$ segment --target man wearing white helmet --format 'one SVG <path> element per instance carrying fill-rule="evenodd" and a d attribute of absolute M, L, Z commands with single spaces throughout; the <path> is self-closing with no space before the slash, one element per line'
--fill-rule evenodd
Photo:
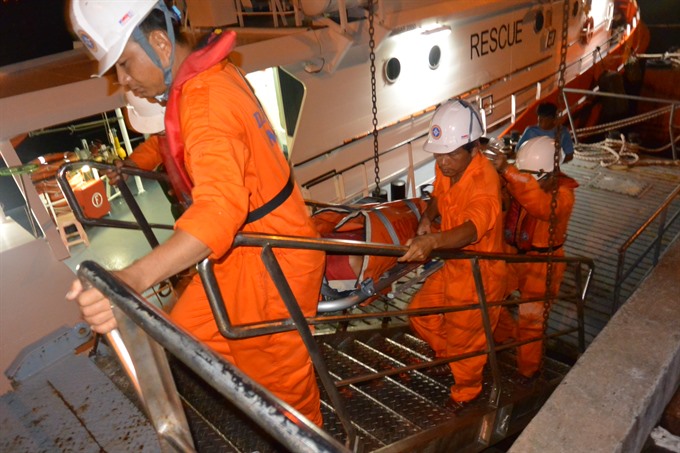
<path fill-rule="evenodd" d="M 506 183 L 506 189 L 511 197 L 511 203 L 506 215 L 504 233 L 506 242 L 519 253 L 531 255 L 544 255 L 549 253 L 551 205 L 553 188 L 557 185 L 553 252 L 554 256 L 563 256 L 568 224 L 575 200 L 574 191 L 578 183 L 555 168 L 555 147 L 553 138 L 538 137 L 529 140 L 519 149 L 515 165 L 509 165 L 504 155 L 500 154 L 495 157 L 494 164 Z M 510 276 L 508 280 L 517 283 L 518 288 L 507 288 L 511 290 L 519 289 L 522 299 L 546 297 L 546 283 L 547 263 L 514 263 L 509 268 Z M 544 302 L 519 304 L 519 318 L 515 336 L 521 341 L 543 336 Z M 538 377 L 542 356 L 542 342 L 538 341 L 518 347 L 517 362 L 519 374 L 516 379 L 521 383 L 529 383 Z M 553 263 L 552 295 L 558 294 L 565 267 L 565 263 Z M 505 310 L 502 314 L 504 326 L 510 319 Z"/>
<path fill-rule="evenodd" d="M 149 171 L 156 170 L 162 163 L 158 134 L 164 132 L 164 125 L 165 107 L 156 101 L 152 101 L 136 96 L 130 91 L 125 91 L 125 98 L 127 102 L 126 111 L 129 126 L 138 133 L 148 135 L 147 139 L 135 147 L 132 153 L 122 161 L 118 160 L 115 161 L 116 166 L 129 166 Z M 111 184 L 117 184 L 118 174 L 112 171 L 107 174 Z"/>
<path fill-rule="evenodd" d="M 437 109 L 430 124 L 429 136 L 423 150 L 433 153 L 436 161 L 435 182 L 431 200 L 419 224 L 416 237 L 408 241 L 409 249 L 399 261 L 425 261 L 434 248 L 457 248 L 472 252 L 503 253 L 502 221 L 499 177 L 490 162 L 482 155 L 479 140 L 483 133 L 482 124 L 478 113 L 473 106 L 462 100 L 448 101 Z M 468 310 L 440 315 L 431 315 L 411 318 L 411 324 L 417 334 L 429 343 L 438 358 L 485 350 L 486 341 L 479 310 Z M 469 260 L 448 260 L 440 271 L 430 276 L 411 302 L 410 308 L 426 308 L 438 306 L 457 306 L 478 303 L 478 296 Z M 456 403 L 465 403 L 477 397 L 482 392 L 482 372 L 488 356 L 482 355 L 448 364 L 456 381 L 449 394 Z M 486 298 L 488 302 L 501 300 L 505 290 L 506 265 L 502 260 L 481 260 L 480 264 Z M 497 320 L 499 308 L 491 308 L 488 313 L 493 328 Z M 437 232 L 432 223 L 441 215 L 441 231 Z"/>
<path fill-rule="evenodd" d="M 215 260 L 215 273 L 232 322 L 242 324 L 285 318 L 290 316 L 260 257 L 260 249 L 246 247 L 232 249 L 233 239 L 238 232 L 255 232 L 310 237 L 318 236 L 309 216 L 300 191 L 293 181 L 291 171 L 263 111 L 239 69 L 225 60 L 235 43 L 235 33 L 212 33 L 204 46 L 195 50 L 179 31 L 179 25 L 163 1 L 149 0 L 102 1 L 72 0 L 70 7 L 71 22 L 75 33 L 99 62 L 99 76 L 115 65 L 119 83 L 137 96 L 166 102 L 165 129 L 166 147 L 161 146 L 161 155 L 176 194 L 188 208 L 176 222 L 173 235 L 154 250 L 116 274 L 139 293 L 207 257 Z M 200 280 L 197 276 L 188 286 L 171 312 L 172 319 L 318 425 L 322 424 L 319 395 L 311 359 L 297 331 L 239 340 L 227 340 L 219 333 Z M 305 316 L 315 316 L 324 265 L 324 254 L 320 251 L 277 249 L 275 253 L 290 287 Z M 96 289 L 84 290 L 76 280 L 66 298 L 78 301 L 83 316 L 95 332 L 106 333 L 117 326 L 108 302 Z"/>

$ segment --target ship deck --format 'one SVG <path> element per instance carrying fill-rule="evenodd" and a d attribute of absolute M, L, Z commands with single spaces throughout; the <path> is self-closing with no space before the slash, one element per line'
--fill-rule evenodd
<path fill-rule="evenodd" d="M 109 451 L 134 448 L 143 451 L 157 451 L 152 429 L 141 414 L 129 385 L 114 360 L 101 356 L 95 360 L 80 354 L 67 357 L 23 383 L 0 399 L 0 419 L 6 427 L 0 439 L 0 448 L 4 451 L 96 450 Z M 595 261 L 595 272 L 586 304 L 586 337 L 588 345 L 610 319 L 612 307 L 618 249 L 680 184 L 680 167 L 638 167 L 624 170 L 603 168 L 596 164 L 576 160 L 565 165 L 563 170 L 579 181 L 566 249 L 567 254 L 589 257 Z M 461 412 L 446 406 L 449 376 L 432 376 L 426 371 L 409 373 L 373 383 L 352 387 L 342 395 L 349 400 L 351 414 L 370 423 L 360 424 L 368 451 L 376 450 L 408 436 L 428 436 L 441 431 L 455 429 L 457 433 L 449 442 L 467 442 L 465 424 L 483 419 L 487 409 L 484 396 Z M 365 370 L 392 366 L 404 350 L 417 351 L 420 357 L 429 358 L 427 346 L 409 333 L 405 318 L 389 319 L 389 329 L 373 332 L 383 320 L 359 322 L 346 327 L 348 332 L 331 332 L 331 326 L 318 329 L 317 340 L 332 371 L 341 379 L 361 368 Z M 181 367 L 175 367 L 175 378 L 183 396 L 193 434 L 200 451 L 277 451 L 277 443 L 260 436 L 257 428 L 247 422 L 227 417 L 232 412 L 227 403 L 206 412 L 201 406 L 212 400 L 206 386 Z M 94 260 L 113 268 L 123 266 L 149 249 L 141 232 L 90 227 L 90 246 L 78 245 L 72 249 L 73 256 L 66 261 L 73 269 L 84 259 Z M 505 390 L 501 402 L 524 408 L 526 416 L 513 419 L 506 436 L 521 430 L 569 368 L 560 362 L 546 361 L 547 373 L 528 398 L 527 391 L 509 383 L 514 361 L 511 354 L 503 354 L 501 361 Z M 155 183 L 149 182 L 137 199 L 145 213 L 154 222 L 171 222 L 165 198 Z M 631 294 L 652 268 L 651 259 L 643 259 L 620 290 L 623 301 Z M 574 307 L 558 302 L 551 313 L 550 328 L 557 329 L 566 324 L 573 325 Z M 413 287 L 397 297 L 359 310 L 404 309 L 417 287 Z M 325 429 L 341 441 L 344 435 L 331 407 L 324 402 Z M 657 228 L 653 227 L 630 249 L 628 260 L 634 261 L 652 240 Z M 664 236 L 661 253 L 680 233 L 680 222 L 674 222 Z M 122 201 L 113 199 L 111 216 L 124 217 Z M 74 368 L 89 384 L 83 388 L 82 382 L 75 387 L 71 378 Z M 429 399 L 415 399 L 412 404 L 403 404 L 411 395 L 424 390 Z M 671 214 L 680 210 L 680 198 L 671 204 Z M 570 291 L 569 278 L 565 278 L 563 291 Z M 437 419 L 413 417 L 424 412 Z M 170 233 L 165 231 L 160 234 L 161 239 Z M 159 303 L 167 303 L 160 295 Z M 485 395 L 490 391 L 487 381 Z"/>

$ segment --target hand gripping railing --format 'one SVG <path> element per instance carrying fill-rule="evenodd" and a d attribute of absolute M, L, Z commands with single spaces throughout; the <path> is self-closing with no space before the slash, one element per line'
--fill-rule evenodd
<path fill-rule="evenodd" d="M 487 308 L 542 301 L 542 298 L 506 301 L 486 301 L 479 260 L 504 260 L 508 262 L 560 262 L 576 264 L 576 279 L 579 289 L 577 295 L 577 327 L 556 332 L 544 338 L 552 338 L 577 331 L 580 350 L 585 351 L 584 324 L 584 303 L 594 268 L 593 261 L 587 258 L 488 254 L 476 254 L 454 250 L 436 249 L 429 258 L 470 260 L 479 303 L 452 307 L 441 307 L 305 318 L 284 276 L 272 248 L 286 248 L 322 250 L 328 253 L 339 253 L 353 255 L 402 256 L 408 247 L 334 239 L 321 239 L 239 233 L 234 240 L 234 247 L 261 247 L 263 261 L 286 306 L 291 314 L 291 318 L 236 326 L 231 323 L 214 274 L 212 261 L 206 260 L 199 264 L 199 271 L 220 332 L 227 338 L 245 338 L 294 330 L 298 330 L 307 348 L 321 380 L 348 435 L 348 441 L 357 445 L 352 426 L 337 388 L 353 384 L 487 354 L 493 378 L 493 386 L 490 398 L 490 405 L 498 406 L 500 395 L 500 371 L 497 363 L 496 352 L 543 339 L 543 336 L 496 346 Z M 312 325 L 388 316 L 416 316 L 463 311 L 472 309 L 481 310 L 483 328 L 487 342 L 486 349 L 393 369 L 333 382 L 321 353 L 308 326 Z M 582 264 L 589 268 L 584 282 L 582 276 Z"/>
<path fill-rule="evenodd" d="M 186 421 L 163 348 L 173 354 L 283 445 L 295 452 L 350 452 L 345 447 L 300 414 L 293 408 L 273 395 L 230 363 L 173 323 L 164 312 L 145 300 L 128 286 L 94 262 L 86 261 L 79 266 L 78 275 L 84 285 L 93 286 L 103 293 L 111 301 L 118 328 L 108 335 L 114 340 L 114 349 L 130 360 L 124 360 L 128 367 L 127 371 L 156 430 L 163 451 L 195 451 Z M 117 341 L 118 334 L 125 343 Z"/>

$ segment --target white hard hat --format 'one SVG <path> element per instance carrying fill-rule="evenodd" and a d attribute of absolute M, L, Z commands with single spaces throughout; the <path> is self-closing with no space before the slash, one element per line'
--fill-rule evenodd
<path fill-rule="evenodd" d="M 555 166 L 554 161 L 555 147 L 554 140 L 546 136 L 541 136 L 530 139 L 522 145 L 517 153 L 516 161 L 516 165 L 519 170 L 530 172 L 538 179 L 553 171 Z M 561 163 L 564 158 L 564 154 L 562 151 L 560 161 Z"/>
<path fill-rule="evenodd" d="M 152 102 L 144 98 L 136 96 L 130 91 L 126 91 L 125 95 L 127 103 L 127 107 L 128 119 L 131 127 L 136 131 L 143 134 L 152 134 L 162 132 L 165 128 L 164 123 L 165 111 L 165 107 L 156 102 Z"/>
<path fill-rule="evenodd" d="M 470 143 L 480 138 L 483 134 L 483 129 L 479 114 L 475 108 L 467 102 L 462 100 L 453 100 L 445 103 L 440 106 L 435 113 L 431 121 L 428 138 L 424 146 L 425 151 L 438 154 L 442 154 L 451 152 L 466 144 Z"/>
<path fill-rule="evenodd" d="M 71 24 L 74 32 L 99 63 L 98 76 L 103 74 L 116 63 L 135 28 L 140 24 L 160 0 L 118 0 L 114 1 L 92 0 L 72 0 L 69 8 Z"/>

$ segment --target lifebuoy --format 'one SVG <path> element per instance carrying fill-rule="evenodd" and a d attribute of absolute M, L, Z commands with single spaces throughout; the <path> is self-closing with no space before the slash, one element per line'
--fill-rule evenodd
<path fill-rule="evenodd" d="M 592 17 L 587 17 L 585 21 L 581 30 L 580 36 L 580 40 L 581 44 L 585 45 L 589 43 L 593 35 L 594 29 L 594 21 Z"/>

